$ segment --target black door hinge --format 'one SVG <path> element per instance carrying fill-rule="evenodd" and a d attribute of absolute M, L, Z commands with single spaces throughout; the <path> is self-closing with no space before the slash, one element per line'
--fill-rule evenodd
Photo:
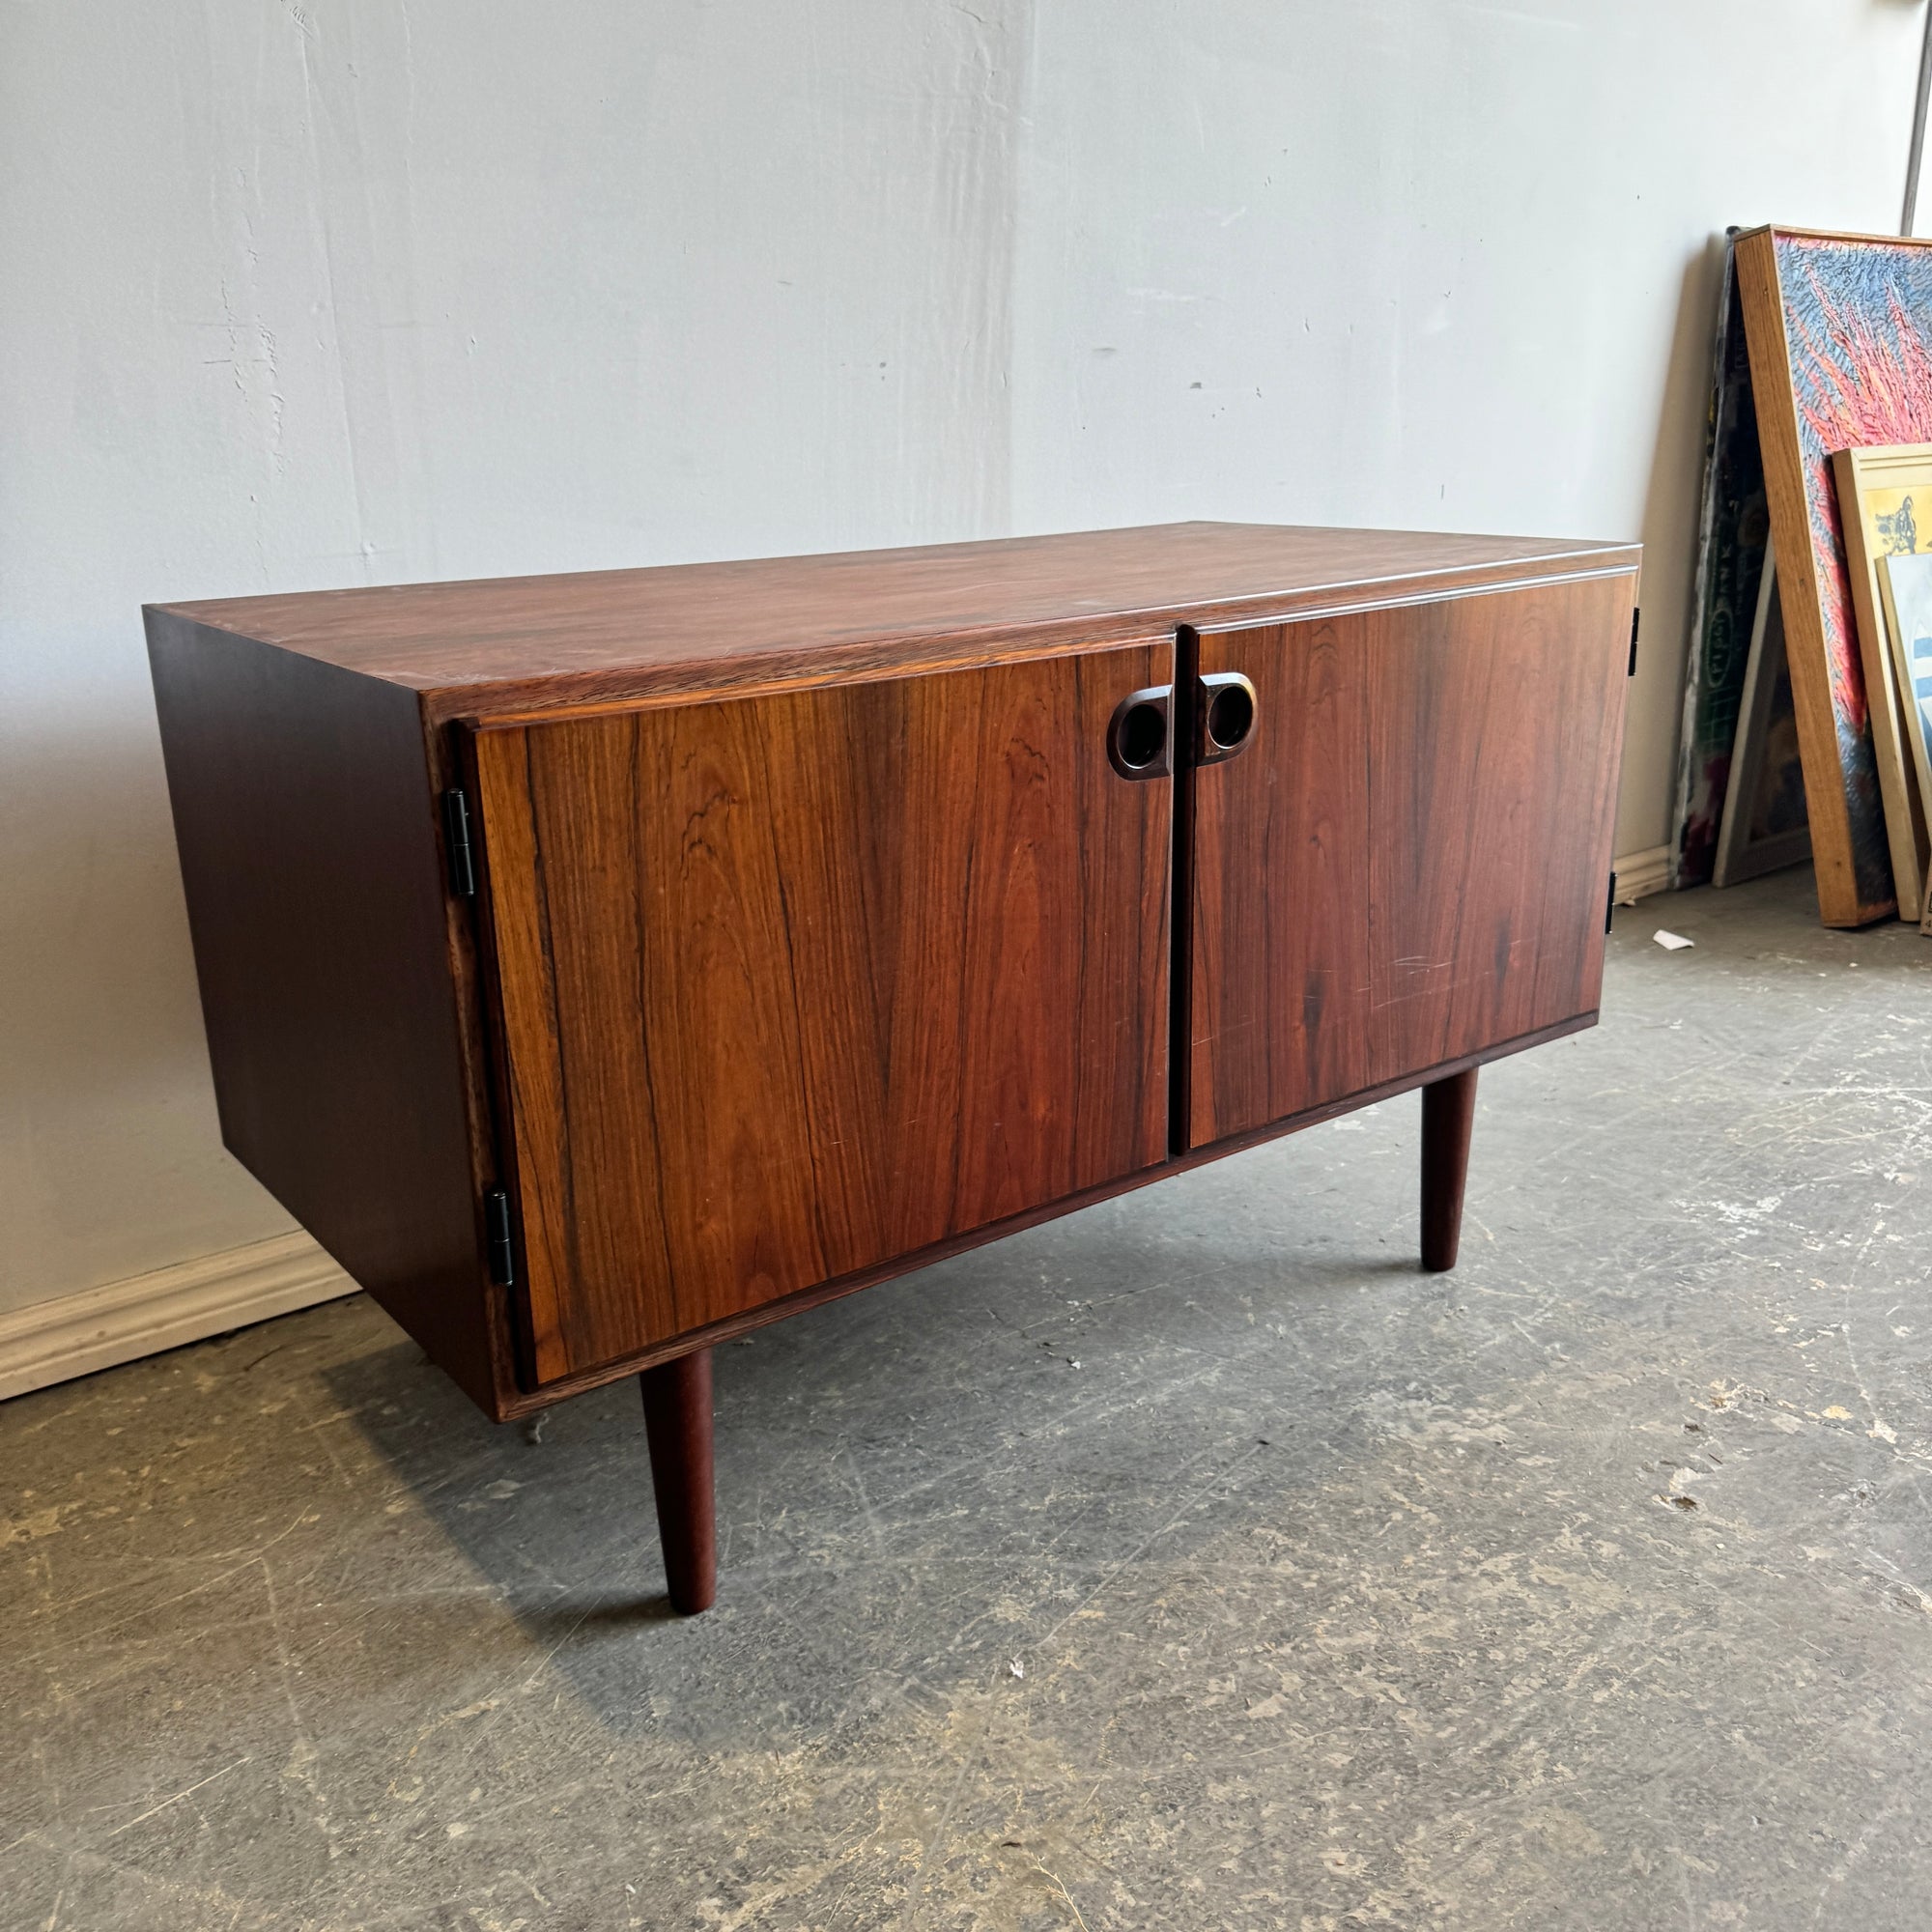
<path fill-rule="evenodd" d="M 1629 658 L 1627 675 L 1634 677 L 1636 673 L 1640 610 L 1634 608 L 1631 630 Z"/>
<path fill-rule="evenodd" d="M 1616 900 L 1617 874 L 1612 870 L 1609 876 L 1605 911 L 1605 930 L 1607 935 L 1612 929 L 1613 916 Z"/>
<path fill-rule="evenodd" d="M 493 1284 L 505 1287 L 514 1285 L 515 1274 L 509 1196 L 504 1188 L 490 1189 L 484 1196 L 484 1207 L 488 1277 Z"/>
<path fill-rule="evenodd" d="M 466 794 L 459 787 L 443 791 L 441 800 L 450 888 L 458 897 L 472 897 L 475 894 L 475 871 Z"/>

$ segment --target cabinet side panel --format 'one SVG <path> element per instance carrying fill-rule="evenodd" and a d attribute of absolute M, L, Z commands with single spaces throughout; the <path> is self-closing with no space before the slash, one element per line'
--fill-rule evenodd
<path fill-rule="evenodd" d="M 1195 771 L 1189 1146 L 1204 1146 L 1369 1086 L 1367 671 L 1363 617 L 1205 637 L 1200 646 L 1202 673 L 1241 672 L 1255 686 L 1257 709 L 1252 740 L 1236 757 Z"/>
<path fill-rule="evenodd" d="M 1388 1080 L 1595 1010 L 1598 1005 L 1634 578 L 1625 577 L 1476 596 L 1378 613 L 1369 619 L 1374 1081 Z"/>
<path fill-rule="evenodd" d="M 419 705 L 412 693 L 157 611 L 148 612 L 149 646 L 174 821 L 223 1139 L 229 1150 L 483 1408 L 496 1411 L 493 1328 L 481 1259 L 454 990 L 449 976 L 443 877 Z"/>
<path fill-rule="evenodd" d="M 1105 757 L 1107 723 L 1119 697 L 1169 676 L 1167 646 L 748 699 L 477 731 L 494 954 L 513 1111 L 517 1182 L 539 1380 L 564 1377 L 1154 1163 L 1164 1155 L 1170 784 L 1119 780 Z"/>

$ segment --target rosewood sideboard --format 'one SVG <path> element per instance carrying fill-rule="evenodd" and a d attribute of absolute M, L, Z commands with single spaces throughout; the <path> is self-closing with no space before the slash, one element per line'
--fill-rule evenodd
<path fill-rule="evenodd" d="M 1423 1090 L 1422 1265 L 1454 1265 L 1478 1064 L 1592 1024 L 1598 1005 L 1637 549 L 1579 542 L 1200 524 L 945 547 L 150 607 L 145 622 L 225 1144 L 492 1418 L 508 1419 L 618 1377 L 639 1375 L 668 1584 L 678 1609 L 702 1609 L 715 1590 L 709 1350 L 734 1333 L 1205 1160 L 1413 1087 Z"/>

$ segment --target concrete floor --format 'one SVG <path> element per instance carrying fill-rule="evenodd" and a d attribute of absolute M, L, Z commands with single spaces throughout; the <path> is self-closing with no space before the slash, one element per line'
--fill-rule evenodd
<path fill-rule="evenodd" d="M 1810 1927 L 1925 1928 L 1932 1863 L 1932 943 L 1909 928 L 1822 932 L 1804 873 L 1619 912 L 1602 1028 L 1485 1072 L 1462 1269 L 1431 1279 L 1414 1267 L 1417 1104 L 1411 1096 L 1017 1237 L 722 1349 L 718 1365 L 724 1580 L 719 1609 L 689 1623 L 665 1613 L 637 1395 L 623 1384 L 555 1410 L 540 1441 L 482 1422 L 373 1306 L 352 1299 L 0 1406 L 0 1924 L 8 1928 L 875 1928 Z M 1649 943 L 1663 923 L 1697 941 L 1674 955 Z"/>

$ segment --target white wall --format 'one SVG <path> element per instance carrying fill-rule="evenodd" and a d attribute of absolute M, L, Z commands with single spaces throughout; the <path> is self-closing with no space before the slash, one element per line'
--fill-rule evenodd
<path fill-rule="evenodd" d="M 914 541 L 1198 515 L 1644 538 L 1648 654 L 1634 694 L 1619 849 L 1665 837 L 1713 295 L 1711 237 L 1729 220 L 1889 229 L 1900 192 L 1919 14 L 1880 0 L 1357 1 L 975 0 L 740 1 L 299 0 L 0 0 L 0 1311 L 278 1233 L 288 1221 L 217 1146 L 141 644 L 142 600 Z"/>

